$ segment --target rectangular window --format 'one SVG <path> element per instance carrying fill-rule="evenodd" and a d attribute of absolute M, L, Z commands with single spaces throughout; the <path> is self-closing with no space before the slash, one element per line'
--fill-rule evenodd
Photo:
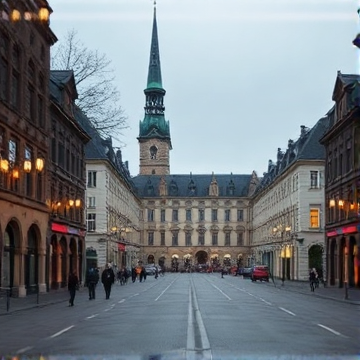
<path fill-rule="evenodd" d="M 35 124 L 36 122 L 36 98 L 34 89 L 29 84 L 28 93 L 28 103 L 29 117 Z"/>
<path fill-rule="evenodd" d="M 96 207 L 96 203 L 95 199 L 97 198 L 93 197 L 88 197 L 88 208 L 94 208 Z"/>
<path fill-rule="evenodd" d="M 225 221 L 229 222 L 230 220 L 230 209 L 226 209 L 225 212 Z"/>
<path fill-rule="evenodd" d="M 94 232 L 96 229 L 96 214 L 87 214 L 87 231 L 92 232 Z"/>
<path fill-rule="evenodd" d="M 25 177 L 25 190 L 26 196 L 31 197 L 32 195 L 32 174 L 31 170 L 32 160 L 32 152 L 30 148 L 28 147 L 26 147 L 24 157 L 25 161 L 30 163 L 30 166 L 28 170 L 26 170 Z"/>
<path fill-rule="evenodd" d="M 186 232 L 185 239 L 186 246 L 192 246 L 191 235 L 191 233 L 190 232 Z"/>
<path fill-rule="evenodd" d="M 228 232 L 226 233 L 225 234 L 225 246 L 230 246 L 230 233 Z"/>
<path fill-rule="evenodd" d="M 173 232 L 172 239 L 172 246 L 178 246 L 178 232 Z"/>
<path fill-rule="evenodd" d="M 53 138 L 51 140 L 51 158 L 54 163 L 56 163 L 57 158 L 56 155 L 56 151 L 57 145 L 56 140 L 57 139 Z"/>
<path fill-rule="evenodd" d="M 218 233 L 213 233 L 212 236 L 212 245 L 214 246 L 218 245 Z"/>
<path fill-rule="evenodd" d="M 311 208 L 310 211 L 310 228 L 320 228 L 320 216 L 319 218 L 320 213 L 319 209 L 315 208 Z"/>
<path fill-rule="evenodd" d="M 153 232 L 149 232 L 148 235 L 148 244 L 149 246 L 153 246 L 154 244 L 154 234 Z"/>
<path fill-rule="evenodd" d="M 44 101 L 42 97 L 40 95 L 38 98 L 38 124 L 41 129 L 44 129 L 45 125 L 44 107 Z"/>
<path fill-rule="evenodd" d="M 243 233 L 241 232 L 237 234 L 237 246 L 243 246 Z"/>
<path fill-rule="evenodd" d="M 63 143 L 59 142 L 58 145 L 58 165 L 63 168 L 65 167 L 65 149 Z"/>
<path fill-rule="evenodd" d="M 203 246 L 204 244 L 204 234 L 199 234 L 198 239 L 198 244 L 199 246 Z"/>
<path fill-rule="evenodd" d="M 186 209 L 186 221 L 191 221 L 192 219 L 191 209 Z"/>
<path fill-rule="evenodd" d="M 237 221 L 243 221 L 243 209 L 238 209 L 237 212 Z"/>
<path fill-rule="evenodd" d="M 160 234 L 161 240 L 160 238 L 160 242 L 161 246 L 165 246 L 165 232 L 162 231 Z"/>
<path fill-rule="evenodd" d="M 218 213 L 217 209 L 212 209 L 212 221 L 217 221 L 217 211 Z"/>
<path fill-rule="evenodd" d="M 165 222 L 166 220 L 165 213 L 165 209 L 161 209 L 161 215 L 160 213 L 161 217 L 161 222 Z"/>
<path fill-rule="evenodd" d="M 204 221 L 205 219 L 205 213 L 204 209 L 199 209 L 199 221 Z"/>
<path fill-rule="evenodd" d="M 11 104 L 16 108 L 20 107 L 19 106 L 19 75 L 17 72 L 13 71 L 11 87 Z"/>
<path fill-rule="evenodd" d="M 147 209 L 148 218 L 148 222 L 153 222 L 154 220 L 154 209 Z"/>
<path fill-rule="evenodd" d="M 174 221 L 178 221 L 178 211 L 177 209 L 173 209 L 172 216 L 172 220 Z"/>
<path fill-rule="evenodd" d="M 90 187 L 96 187 L 97 173 L 96 171 L 88 171 L 88 179 L 87 186 Z"/>
<path fill-rule="evenodd" d="M 8 70 L 8 63 L 5 59 L 5 58 L 0 56 L 0 98 L 4 100 L 7 100 L 8 96 Z M 0 54 L 1 55 L 7 56 L 5 52 L 4 54 Z M 0 41 L 2 41 L 1 37 Z"/>
<path fill-rule="evenodd" d="M 310 184 L 311 188 L 319 188 L 319 171 L 310 171 Z"/>

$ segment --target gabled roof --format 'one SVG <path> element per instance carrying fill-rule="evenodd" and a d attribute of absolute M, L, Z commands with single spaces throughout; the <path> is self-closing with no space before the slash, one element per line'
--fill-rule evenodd
<path fill-rule="evenodd" d="M 118 173 L 131 188 L 134 192 L 134 185 L 133 185 L 128 167 L 122 162 L 122 157 L 120 149 L 115 153 L 114 149 L 112 146 L 112 142 L 111 138 L 106 139 L 102 139 L 98 132 L 91 123 L 87 116 L 82 112 L 80 108 L 76 106 L 75 109 L 75 117 L 77 121 L 86 131 L 91 137 L 91 140 L 86 144 L 85 149 L 85 160 L 102 160 L 110 162 L 113 167 L 115 168 Z"/>
<path fill-rule="evenodd" d="M 352 85 L 357 82 L 360 82 L 360 75 L 356 74 L 343 74 L 339 71 L 338 70 L 332 97 L 332 100 L 336 101 L 337 99 L 337 95 L 341 93 L 343 88 L 345 88 Z"/>
<path fill-rule="evenodd" d="M 297 161 L 302 160 L 324 160 L 326 155 L 324 146 L 319 141 L 321 137 L 325 134 L 330 125 L 330 120 L 328 116 L 325 116 L 318 121 L 310 130 L 302 125 L 301 136 L 295 141 L 289 140 L 287 151 L 282 152 L 278 149 L 277 163 L 269 160 L 268 171 L 264 173 L 256 190 L 255 194 L 257 194 L 270 185 L 282 174 Z"/>
<path fill-rule="evenodd" d="M 169 197 L 209 197 L 209 188 L 214 176 L 217 182 L 219 190 L 219 197 L 248 197 L 249 185 L 253 175 L 244 175 L 222 174 L 218 175 L 208 174 L 203 175 L 189 174 L 181 175 L 168 175 L 164 176 L 158 175 L 139 175 L 133 178 L 137 193 L 139 197 L 159 197 L 159 186 L 161 178 L 164 177 L 165 179 Z M 228 189 L 233 187 L 233 194 L 231 194 Z"/>
<path fill-rule="evenodd" d="M 74 99 L 78 99 L 78 94 L 76 89 L 76 85 L 73 71 L 71 70 L 51 70 L 50 73 L 50 90 L 51 94 L 55 97 L 58 102 L 61 103 L 61 93 L 63 88 L 67 85 L 71 87 L 73 91 Z"/>

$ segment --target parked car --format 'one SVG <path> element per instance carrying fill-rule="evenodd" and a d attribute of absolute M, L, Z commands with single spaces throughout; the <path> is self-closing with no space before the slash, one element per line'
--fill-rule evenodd
<path fill-rule="evenodd" d="M 269 271 L 268 266 L 264 265 L 257 265 L 259 266 L 254 266 L 252 269 L 251 275 L 251 279 L 253 282 L 258 280 L 263 281 L 269 281 Z"/>
<path fill-rule="evenodd" d="M 238 275 L 242 275 L 245 278 L 251 278 L 252 268 L 250 267 L 246 267 L 244 268 L 239 268 L 238 273 Z"/>

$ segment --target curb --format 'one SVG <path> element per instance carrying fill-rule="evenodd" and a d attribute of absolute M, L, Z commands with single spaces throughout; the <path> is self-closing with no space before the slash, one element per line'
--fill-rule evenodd
<path fill-rule="evenodd" d="M 294 292 L 299 293 L 305 295 L 315 296 L 317 297 L 331 300 L 348 304 L 355 305 L 360 305 L 360 301 L 353 300 L 349 299 L 350 300 L 342 299 L 320 294 L 318 294 L 315 292 L 312 293 L 286 287 L 279 286 L 275 285 L 275 288 L 282 290 Z"/>

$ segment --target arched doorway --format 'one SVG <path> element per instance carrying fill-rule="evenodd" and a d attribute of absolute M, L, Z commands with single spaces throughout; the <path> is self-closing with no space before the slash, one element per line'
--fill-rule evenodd
<path fill-rule="evenodd" d="M 63 236 L 60 240 L 60 249 L 59 247 L 60 253 L 60 258 L 61 280 L 61 287 L 65 287 L 67 284 L 67 247 L 66 238 L 64 237 Z"/>
<path fill-rule="evenodd" d="M 165 265 L 165 260 L 166 260 L 165 256 L 161 256 L 163 257 L 160 257 L 158 262 L 159 266 L 163 268 Z"/>
<path fill-rule="evenodd" d="M 83 243 L 82 239 L 79 239 L 78 242 L 78 257 L 77 261 L 78 265 L 78 270 L 77 270 L 80 283 L 82 283 L 83 271 Z"/>
<path fill-rule="evenodd" d="M 357 248 L 356 239 L 352 236 L 351 235 L 349 242 L 349 286 L 353 287 L 355 286 L 359 286 L 359 267 L 357 263 L 357 253 L 358 249 Z"/>
<path fill-rule="evenodd" d="M 8 286 L 11 290 L 14 286 L 14 278 L 15 256 L 15 249 L 18 244 L 15 237 L 19 238 L 19 229 L 18 225 L 15 221 L 11 221 L 7 226 L 5 230 L 3 242 L 4 244 L 3 253 L 2 276 L 1 286 L 7 288 Z"/>
<path fill-rule="evenodd" d="M 330 269 L 330 278 L 329 276 L 330 285 L 335 285 L 335 281 L 337 276 L 337 248 L 336 239 L 330 239 L 330 251 L 329 255 L 330 259 L 330 265 L 329 263 Z"/>
<path fill-rule="evenodd" d="M 153 255 L 148 255 L 147 260 L 147 264 L 155 264 L 155 260 Z"/>
<path fill-rule="evenodd" d="M 51 256 L 51 278 L 50 283 L 51 289 L 58 289 L 59 284 L 58 281 L 58 254 L 59 256 L 58 248 L 58 244 L 56 235 L 53 235 L 51 238 L 50 252 Z"/>
<path fill-rule="evenodd" d="M 69 247 L 70 251 L 69 258 L 69 272 L 78 271 L 77 263 L 77 259 L 78 255 L 77 252 L 77 244 L 75 239 L 71 237 Z M 79 273 L 76 274 L 79 276 Z"/>
<path fill-rule="evenodd" d="M 38 248 L 40 241 L 37 235 L 39 234 L 38 228 L 33 224 L 29 229 L 27 235 L 27 253 L 25 257 L 25 286 L 27 294 L 32 294 L 37 292 L 38 280 L 38 273 L 39 261 Z"/>
<path fill-rule="evenodd" d="M 324 277 L 323 276 L 323 248 L 321 245 L 317 244 L 311 246 L 308 251 L 308 259 L 309 269 L 315 268 L 320 278 Z"/>
<path fill-rule="evenodd" d="M 208 255 L 206 251 L 200 250 L 195 254 L 196 262 L 196 263 L 200 265 L 204 265 L 207 264 L 208 260 Z"/>

